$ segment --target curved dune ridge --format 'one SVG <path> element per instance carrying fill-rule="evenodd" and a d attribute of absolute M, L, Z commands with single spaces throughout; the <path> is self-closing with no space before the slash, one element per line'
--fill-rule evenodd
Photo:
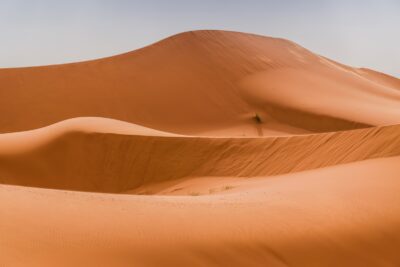
<path fill-rule="evenodd" d="M 0 181 L 5 184 L 11 184 L 62 189 L 117 193 L 131 190 L 150 183 L 163 182 L 188 177 L 212 176 L 217 177 L 251 177 L 275 175 L 318 168 L 345 163 L 381 157 L 400 156 L 400 125 L 377 127 L 347 131 L 308 135 L 257 138 L 207 137 L 181 136 L 158 131 L 114 120 L 99 118 L 82 118 L 65 121 L 42 129 L 14 134 L 0 134 Z"/>
<path fill-rule="evenodd" d="M 353 68 L 315 54 L 288 40 L 235 32 L 215 31 L 195 31 L 176 35 L 136 51 L 108 58 L 71 64 L 0 70 L 0 266 L 388 266 L 400 266 L 400 209 L 398 204 L 400 200 L 400 79 L 365 68 Z"/>

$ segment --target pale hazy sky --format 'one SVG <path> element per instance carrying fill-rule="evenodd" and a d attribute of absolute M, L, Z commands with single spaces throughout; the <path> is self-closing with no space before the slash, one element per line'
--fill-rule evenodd
<path fill-rule="evenodd" d="M 221 29 L 248 32 L 290 39 L 317 53 L 350 65 L 368 67 L 400 77 L 400 0 L 241 0 L 142 0 L 4 0 L 0 0 L 0 67 L 29 66 L 70 62 L 109 56 L 136 49 L 178 32 L 200 29 Z"/>

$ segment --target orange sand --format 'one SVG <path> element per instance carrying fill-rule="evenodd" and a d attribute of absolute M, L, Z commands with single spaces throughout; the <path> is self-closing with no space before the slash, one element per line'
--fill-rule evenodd
<path fill-rule="evenodd" d="M 352 68 L 314 54 L 290 41 L 235 32 L 213 31 L 197 31 L 179 34 L 142 49 L 114 57 L 79 63 L 30 68 L 0 69 L 0 266 L 400 266 L 400 194 L 400 80 L 371 70 Z"/>

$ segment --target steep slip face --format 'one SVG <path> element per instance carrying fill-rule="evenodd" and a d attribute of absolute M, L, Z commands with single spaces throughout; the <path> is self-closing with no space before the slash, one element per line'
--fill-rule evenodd
<path fill-rule="evenodd" d="M 293 134 L 349 129 L 400 122 L 398 109 L 400 92 L 392 88 L 396 82 L 384 82 L 359 73 L 355 69 L 338 64 L 316 55 L 294 43 L 284 40 L 241 33 L 218 31 L 196 31 L 177 35 L 142 49 L 114 57 L 79 63 L 41 67 L 10 69 L 0 69 L 0 132 L 11 132 L 38 128 L 70 118 L 85 116 L 109 117 L 165 131 L 186 134 L 227 136 Z M 355 102 L 355 109 L 342 109 L 342 103 L 350 96 Z M 319 105 L 311 105 L 308 100 L 325 96 Z M 253 123 L 257 113 L 263 119 L 260 125 Z M 297 80 L 299 76 L 310 77 L 302 83 Z"/>
<path fill-rule="evenodd" d="M 248 177 L 274 175 L 311 169 L 374 158 L 400 155 L 400 129 L 398 125 L 394 126 L 378 127 L 348 131 L 287 137 L 245 138 L 224 138 L 177 136 L 155 133 L 151 136 L 139 135 L 133 133 L 125 134 L 100 131 L 80 131 L 80 121 L 73 130 L 65 130 L 46 142 L 40 141 L 30 132 L 15 140 L 0 136 L 0 143 L 9 143 L 0 150 L 0 182 L 6 184 L 101 192 L 125 192 L 146 184 L 174 180 L 185 177 L 219 176 Z M 38 136 L 49 136 L 45 127 Z"/>

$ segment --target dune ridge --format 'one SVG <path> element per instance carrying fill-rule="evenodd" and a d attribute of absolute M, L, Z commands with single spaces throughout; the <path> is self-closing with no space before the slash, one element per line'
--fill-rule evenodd
<path fill-rule="evenodd" d="M 249 177 L 275 175 L 382 157 L 400 156 L 400 129 L 398 125 L 377 127 L 349 131 L 282 137 L 250 138 L 178 136 L 146 129 L 145 134 L 135 133 L 135 126 L 126 126 L 134 131 L 113 132 L 111 127 L 99 127 L 84 132 L 85 125 L 94 120 L 94 124 L 102 125 L 102 118 L 87 118 L 71 120 L 57 124 L 58 128 L 64 129 L 57 137 L 37 146 L 26 149 L 22 147 L 20 151 L 7 152 L 7 149 L 0 149 L 0 183 L 63 189 L 117 193 L 130 190 L 148 183 L 160 182 L 192 176 L 222 176 Z M 12 148 L 24 143 L 33 146 L 35 140 L 29 137 L 36 133 L 29 132 L 12 143 L 10 138 L 3 140 L 0 134 L 0 143 L 7 143 Z M 51 126 L 40 130 L 42 135 L 47 136 L 55 127 Z M 62 125 L 68 124 L 69 128 Z"/>

